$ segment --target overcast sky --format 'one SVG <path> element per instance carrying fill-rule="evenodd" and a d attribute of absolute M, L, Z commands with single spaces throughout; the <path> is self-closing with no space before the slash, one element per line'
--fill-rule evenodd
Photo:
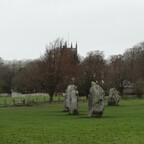
<path fill-rule="evenodd" d="M 47 45 L 52 42 L 59 37 L 64 39 L 75 44 L 77 40 L 78 45 L 78 53 L 82 56 L 86 56 L 87 52 L 98 50 L 103 51 L 106 57 L 117 54 L 123 54 L 126 49 L 132 47 L 139 42 L 144 40 L 144 0 L 0 0 L 0 57 L 6 60 L 21 59 L 34 59 L 39 57 L 44 54 Z"/>

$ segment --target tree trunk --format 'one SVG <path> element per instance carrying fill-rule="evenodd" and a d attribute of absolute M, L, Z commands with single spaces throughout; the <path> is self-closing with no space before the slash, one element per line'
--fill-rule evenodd
<path fill-rule="evenodd" d="M 50 103 L 53 102 L 53 94 L 51 94 L 49 100 Z"/>

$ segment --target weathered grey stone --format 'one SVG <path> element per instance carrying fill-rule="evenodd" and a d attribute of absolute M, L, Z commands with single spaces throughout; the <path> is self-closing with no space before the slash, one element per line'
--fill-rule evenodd
<path fill-rule="evenodd" d="M 99 85 L 94 82 L 91 82 L 91 87 L 89 91 L 88 102 L 89 112 L 89 116 L 94 117 L 101 117 L 103 113 L 104 109 L 104 95 L 105 95 L 104 91 Z"/>
<path fill-rule="evenodd" d="M 70 86 L 69 84 L 66 90 L 65 98 L 65 102 L 64 106 L 65 108 L 63 109 L 69 111 L 69 114 L 79 114 L 78 109 L 78 91 L 76 86 L 72 84 Z"/>
<path fill-rule="evenodd" d="M 120 98 L 119 93 L 116 89 L 117 88 L 111 88 L 109 91 L 108 104 L 110 106 L 115 106 L 119 105 Z"/>
<path fill-rule="evenodd" d="M 70 86 L 68 86 L 64 94 L 65 99 L 64 100 L 64 110 L 62 111 L 66 112 L 69 112 L 69 94 Z"/>
<path fill-rule="evenodd" d="M 73 85 L 73 87 L 70 93 L 70 109 L 69 113 L 72 114 L 79 114 L 78 109 L 78 94 L 77 87 Z"/>

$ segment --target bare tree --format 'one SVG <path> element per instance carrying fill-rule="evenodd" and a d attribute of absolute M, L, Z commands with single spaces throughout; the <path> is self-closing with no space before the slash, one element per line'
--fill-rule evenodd
<path fill-rule="evenodd" d="M 52 102 L 54 93 L 64 88 L 65 86 L 63 85 L 67 85 L 69 80 L 76 75 L 76 66 L 78 62 L 77 52 L 72 48 L 68 48 L 66 42 L 64 43 L 62 39 L 58 39 L 52 43 L 51 42 L 48 48 L 47 48 L 45 53 L 43 57 L 41 57 L 39 67 L 40 77 L 40 81 L 43 88 L 44 89 L 49 93 L 50 97 L 49 101 Z"/>
<path fill-rule="evenodd" d="M 91 51 L 93 52 L 89 52 L 82 62 L 80 67 L 81 73 L 79 77 L 79 85 L 80 89 L 84 90 L 79 92 L 83 93 L 81 94 L 84 95 L 88 96 L 89 92 L 90 84 L 91 86 L 91 81 L 96 81 L 96 80 L 100 83 L 103 78 L 105 63 L 104 56 L 103 52 L 99 51 Z"/>
<path fill-rule="evenodd" d="M 127 81 L 127 75 L 128 77 L 125 67 L 125 62 L 122 55 L 113 55 L 112 57 L 111 55 L 109 66 L 108 70 L 109 69 L 108 73 L 109 77 L 108 78 L 108 82 L 110 86 L 110 87 L 114 87 L 118 90 L 119 90 L 122 95 L 123 93 L 123 91 L 125 83 L 124 83 L 126 79 Z"/>

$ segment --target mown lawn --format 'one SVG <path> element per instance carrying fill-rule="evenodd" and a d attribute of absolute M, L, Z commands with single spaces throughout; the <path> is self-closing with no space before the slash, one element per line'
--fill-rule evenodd
<path fill-rule="evenodd" d="M 0 144 L 49 144 L 47 143 L 54 144 L 144 144 L 144 100 L 132 99 L 127 100 L 123 100 L 120 102 L 120 106 L 112 107 L 106 106 L 105 108 L 104 115 L 100 118 L 89 118 L 87 115 L 87 102 L 81 102 L 79 106 L 80 111 L 80 115 L 76 116 L 71 116 L 66 113 L 62 112 L 63 108 L 63 103 L 56 102 L 52 104 L 46 104 L 38 105 L 27 107 L 4 107 L 0 108 Z"/>

